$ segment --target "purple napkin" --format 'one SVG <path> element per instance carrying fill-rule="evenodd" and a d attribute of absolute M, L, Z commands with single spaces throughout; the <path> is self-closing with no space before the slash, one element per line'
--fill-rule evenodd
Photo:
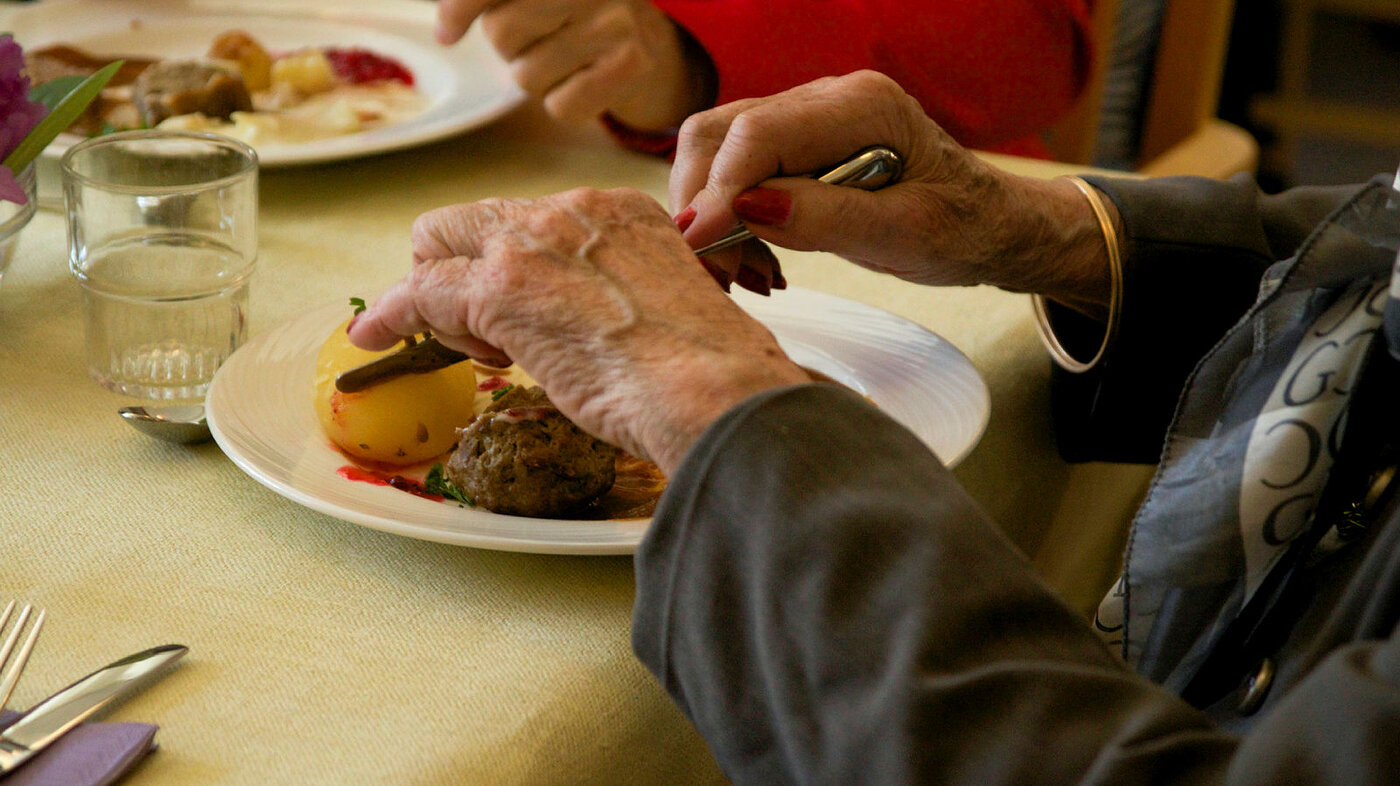
<path fill-rule="evenodd" d="M 158 727 L 151 724 L 128 722 L 83 723 L 72 730 L 3 779 L 3 786 L 105 786 L 116 782 L 147 754 L 155 748 L 154 737 Z M 20 717 L 20 713 L 7 710 L 0 713 L 0 729 L 7 727 Z"/>

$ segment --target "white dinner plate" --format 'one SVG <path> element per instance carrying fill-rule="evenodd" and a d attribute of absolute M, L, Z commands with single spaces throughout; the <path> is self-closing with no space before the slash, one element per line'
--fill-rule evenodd
<path fill-rule="evenodd" d="M 208 420 L 216 440 L 226 454 L 251 477 L 285 497 L 313 509 L 361 525 L 414 538 L 497 550 L 577 554 L 632 554 L 647 528 L 648 520 L 577 521 L 509 516 L 421 498 L 395 489 L 346 479 L 336 473 L 349 462 L 322 433 L 313 408 L 313 379 L 317 353 L 326 336 L 349 315 L 344 303 L 323 307 L 258 336 L 234 353 L 218 372 L 207 397 Z M 881 409 L 916 433 L 949 467 L 961 460 L 979 440 L 989 416 L 987 387 L 969 360 L 947 341 L 915 323 L 860 303 L 809 290 L 791 289 L 766 298 L 737 291 L 735 300 L 771 329 L 787 353 L 800 364 L 826 374 L 867 396 Z"/>
<path fill-rule="evenodd" d="M 262 165 L 273 167 L 317 163 L 375 154 L 425 144 L 485 125 L 517 106 L 525 98 L 476 26 L 462 42 L 445 48 L 433 40 L 436 4 L 419 0 L 377 0 L 373 3 L 353 3 L 340 0 L 47 0 L 11 13 L 8 29 L 27 50 L 61 42 L 103 56 L 202 57 L 218 34 L 235 29 L 246 31 L 270 50 L 285 51 L 311 46 L 364 47 L 402 62 L 415 75 L 415 86 L 429 101 L 424 112 L 399 123 L 354 134 L 301 143 L 256 145 Z M 63 133 L 44 153 L 57 158 L 80 137 Z"/>

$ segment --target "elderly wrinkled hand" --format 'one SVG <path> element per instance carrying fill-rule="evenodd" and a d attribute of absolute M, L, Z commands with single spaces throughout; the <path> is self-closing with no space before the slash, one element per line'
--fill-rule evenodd
<path fill-rule="evenodd" d="M 359 315 L 348 332 L 352 343 L 368 349 L 386 349 L 402 337 L 430 329 L 444 344 L 491 363 L 516 362 L 545 388 L 558 408 L 591 434 L 653 461 L 669 473 L 693 441 L 716 417 L 752 394 L 770 388 L 809 381 L 807 374 L 784 354 L 769 331 L 741 309 L 708 278 L 659 204 L 639 192 L 580 189 L 535 200 L 492 200 L 437 209 L 418 218 L 413 231 L 414 266 L 410 274 Z"/>
<path fill-rule="evenodd" d="M 437 37 L 444 45 L 459 40 L 478 17 L 488 40 L 512 69 L 515 80 L 525 91 L 541 99 L 552 116 L 567 120 L 593 119 L 607 111 L 623 122 L 640 129 L 657 130 L 675 128 L 687 115 L 709 105 L 713 67 L 705 56 L 670 19 L 646 0 L 439 0 Z"/>
<path fill-rule="evenodd" d="M 1037 292 L 1075 304 L 1096 302 L 1107 295 L 1106 256 L 1098 226 L 1084 198 L 1071 183 L 1013 176 L 992 166 L 958 145 L 893 81 L 872 71 L 819 80 L 767 98 L 738 101 L 692 116 L 681 128 L 669 199 L 688 242 L 696 249 L 717 239 L 740 220 L 759 238 L 786 248 L 833 252 L 862 266 L 924 285 L 991 284 L 1016 291 Z M 888 145 L 904 157 L 902 180 L 875 192 L 824 184 L 800 175 L 823 169 L 867 146 Z M 772 277 L 769 259 L 749 248 L 706 258 L 720 280 L 761 281 Z"/>

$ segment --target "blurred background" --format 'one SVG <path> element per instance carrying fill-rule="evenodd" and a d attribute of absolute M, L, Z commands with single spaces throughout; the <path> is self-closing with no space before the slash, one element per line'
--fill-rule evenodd
<path fill-rule="evenodd" d="M 1400 164 L 1400 0 L 1240 0 L 1236 4 L 1222 80 L 1218 117 L 1250 132 L 1260 144 L 1258 177 L 1266 190 L 1275 191 L 1292 185 L 1360 182 L 1379 172 L 1394 172 Z"/>
<path fill-rule="evenodd" d="M 1295 186 L 1361 182 L 1380 172 L 1395 172 L 1400 162 L 1400 0 L 1093 0 L 1092 11 L 1098 57 L 1087 89 L 1068 115 L 1044 139 L 1057 160 L 1155 175 L 1197 175 L 1225 177 L 1244 172 L 1255 174 L 1267 192 Z"/>

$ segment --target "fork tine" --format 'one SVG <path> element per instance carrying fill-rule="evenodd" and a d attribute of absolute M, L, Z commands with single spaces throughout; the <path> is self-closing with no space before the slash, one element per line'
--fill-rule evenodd
<path fill-rule="evenodd" d="M 3 646 L 0 646 L 0 667 L 3 667 L 8 660 L 31 610 L 27 603 L 21 610 L 17 623 L 7 636 Z M 7 605 L 3 616 L 0 620 L 0 628 L 7 623 L 14 605 L 14 601 L 10 601 Z"/>
<path fill-rule="evenodd" d="M 9 662 L 13 648 L 32 611 L 32 605 L 26 604 L 22 609 L 14 627 L 0 650 L 0 668 L 5 668 L 5 673 L 0 679 L 0 710 L 4 709 L 36 642 L 45 618 L 45 611 L 41 609 L 13 661 Z M 7 621 L 13 604 L 11 600 L 0 619 L 0 627 Z"/>

